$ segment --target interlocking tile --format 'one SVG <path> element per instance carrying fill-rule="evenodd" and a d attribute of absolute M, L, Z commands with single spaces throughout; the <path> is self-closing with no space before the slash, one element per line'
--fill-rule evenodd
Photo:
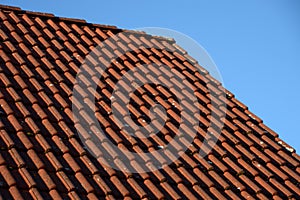
<path fill-rule="evenodd" d="M 114 26 L 91 24 L 79 19 L 59 18 L 51 14 L 25 11 L 15 7 L 0 6 L 0 189 L 0 199 L 138 199 L 293 199 L 300 199 L 300 156 L 296 154 L 294 149 L 283 141 L 239 100 L 232 93 L 228 91 L 178 45 L 174 40 L 135 31 L 121 30 Z M 156 171 L 139 173 L 130 173 L 118 171 L 99 162 L 83 145 L 78 136 L 77 131 L 87 140 L 87 144 L 96 146 L 90 135 L 72 114 L 72 101 L 77 102 L 72 92 L 76 76 L 81 64 L 92 49 L 99 60 L 86 58 L 94 67 L 100 64 L 109 68 L 103 74 L 96 91 L 91 88 L 99 72 L 87 66 L 85 74 L 80 77 L 87 90 L 79 88 L 78 92 L 84 98 L 95 92 L 95 115 L 108 138 L 98 136 L 104 148 L 94 151 L 100 155 L 108 154 L 121 166 L 125 166 L 119 156 L 107 143 L 109 139 L 120 148 L 138 152 L 157 150 L 172 141 L 181 119 L 181 108 L 189 112 L 193 112 L 191 94 L 184 88 L 186 83 L 182 83 L 174 78 L 174 74 L 190 82 L 197 98 L 200 113 L 194 114 L 200 121 L 196 136 L 187 151 L 170 165 Z M 158 135 L 150 139 L 129 137 L 124 130 L 118 128 L 118 119 L 112 117 L 111 101 L 114 97 L 122 100 L 112 104 L 120 114 L 125 115 L 124 120 L 132 127 L 136 124 L 147 125 L 150 120 L 149 109 L 158 102 L 166 111 L 168 119 Z M 151 72 L 143 74 L 135 72 L 136 79 L 131 78 L 131 82 L 120 81 L 123 90 L 131 92 L 131 84 L 151 80 L 153 74 L 164 83 L 172 83 L 183 92 L 181 105 L 171 90 L 160 85 L 146 84 L 132 93 L 128 116 L 123 105 L 126 98 L 119 90 L 112 94 L 115 85 L 127 71 L 142 67 L 145 63 Z M 203 143 L 207 130 L 212 140 L 221 125 L 217 118 L 225 119 L 218 141 L 210 152 L 202 159 L 198 154 L 200 147 L 207 148 L 210 143 Z M 80 110 L 85 122 L 89 124 L 93 132 L 99 131 L 85 110 Z M 159 126 L 158 120 L 165 115 L 161 112 L 157 112 L 157 116 L 148 130 L 152 131 Z M 173 159 L 174 155 L 170 151 L 164 155 L 157 155 L 154 159 L 164 160 Z M 143 166 L 130 157 L 128 160 L 135 170 L 140 170 Z M 182 145 L 188 141 L 181 139 L 172 146 L 178 151 L 182 151 Z M 114 38 L 106 46 L 99 49 L 94 48 L 104 40 L 110 37 Z M 193 125 L 183 128 L 184 134 L 190 138 Z M 150 167 L 152 159 L 146 156 L 142 158 Z M 86 104 L 93 108 L 93 102 L 86 100 Z M 162 66 L 167 66 L 173 73 Z"/>

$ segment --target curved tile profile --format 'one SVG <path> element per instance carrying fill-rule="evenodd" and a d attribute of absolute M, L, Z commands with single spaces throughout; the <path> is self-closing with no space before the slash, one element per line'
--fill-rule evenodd
<path fill-rule="evenodd" d="M 197 62 L 171 39 L 148 35 L 142 32 L 123 30 L 116 27 L 89 23 L 83 20 L 57 17 L 51 14 L 25 11 L 15 7 L 0 6 L 0 168 L 0 199 L 7 199 L 144 199 L 300 199 L 300 158 L 291 147 L 282 140 L 242 103 L 235 98 L 233 94 L 226 90 L 226 95 L 222 96 L 223 87 L 202 68 L 200 72 L 196 71 Z M 164 82 L 172 82 L 180 88 L 182 84 L 173 78 L 172 74 L 161 67 L 165 65 L 180 72 L 193 85 L 201 113 L 196 115 L 200 121 L 197 134 L 188 150 L 183 153 L 179 159 L 161 169 L 152 172 L 136 173 L 122 172 L 106 166 L 96 160 L 80 141 L 77 133 L 79 129 L 84 139 L 89 139 L 89 135 L 73 116 L 72 109 L 72 101 L 76 101 L 72 95 L 76 74 L 86 55 L 104 40 L 118 34 L 118 40 L 109 42 L 107 47 L 95 52 L 100 60 L 88 60 L 95 65 L 100 62 L 108 68 L 99 82 L 95 95 L 95 115 L 108 138 L 100 138 L 105 149 L 115 161 L 122 165 L 122 161 L 107 142 L 108 139 L 120 148 L 136 152 L 151 151 L 162 148 L 172 140 L 180 122 L 180 106 L 192 112 L 191 102 L 187 91 L 183 91 L 185 100 L 179 105 L 172 92 L 161 86 L 147 84 L 135 91 L 131 97 L 130 114 L 123 119 L 129 123 L 147 125 L 149 118 L 149 108 L 157 101 L 167 112 L 168 120 L 159 134 L 151 139 L 129 137 L 124 130 L 117 129 L 117 120 L 111 116 L 112 89 L 120 78 L 127 71 L 143 64 L 155 63 L 157 67 L 148 68 Z M 212 139 L 219 126 L 216 116 L 224 119 L 224 126 L 218 141 L 210 153 L 203 158 L 197 156 L 200 146 L 205 145 L 202 141 L 208 130 Z M 82 79 L 87 88 L 78 92 L 84 97 L 90 95 L 92 82 L 95 78 L 95 69 L 85 68 L 89 78 Z M 98 130 L 93 121 L 84 110 L 80 112 L 93 131 Z M 117 101 L 114 105 L 117 111 L 126 116 L 126 110 Z M 181 145 L 187 141 L 180 140 L 172 145 L 178 152 L 182 150 Z M 133 159 L 129 160 L 132 167 L 138 171 L 143 167 Z M 124 80 L 121 88 L 130 92 L 130 86 Z M 164 157 L 154 159 L 166 160 L 175 156 L 170 152 Z M 148 76 L 137 73 L 136 77 L 142 81 Z M 192 127 L 184 127 L 184 134 L 189 135 Z M 124 98 L 121 93 L 115 92 L 119 99 Z M 212 106 L 219 107 L 212 114 Z M 153 121 L 154 126 L 159 127 L 158 121 Z M 120 56 L 115 60 L 113 53 Z M 225 101 L 227 109 L 221 103 Z M 158 118 L 164 115 L 158 112 Z M 98 151 L 99 156 L 105 152 Z M 132 52 L 128 49 L 139 49 Z M 93 102 L 85 102 L 91 106 Z M 152 160 L 145 157 L 146 162 Z"/>

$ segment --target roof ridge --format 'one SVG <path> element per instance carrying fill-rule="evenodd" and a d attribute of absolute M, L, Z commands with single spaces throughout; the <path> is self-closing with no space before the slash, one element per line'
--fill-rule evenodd
<path fill-rule="evenodd" d="M 14 10 L 21 11 L 21 8 L 19 7 L 13 6 L 9 6 L 1 4 L 0 5 L 0 10 L 1 8 L 9 10 Z"/>
<path fill-rule="evenodd" d="M 82 24 L 89 25 L 100 28 L 116 30 L 124 31 L 125 32 L 139 35 L 143 35 L 147 36 L 160 40 L 162 40 L 173 43 L 176 43 L 176 40 L 173 38 L 166 37 L 162 36 L 154 35 L 147 33 L 143 31 L 134 30 L 119 28 L 117 26 L 111 25 L 102 24 L 94 23 L 87 22 L 86 20 L 77 18 L 73 18 L 56 16 L 55 14 L 44 12 L 40 12 L 27 10 L 23 10 L 19 7 L 3 5 L 4 4 L 0 4 L 0 10 L 2 9 L 12 11 L 18 11 L 18 12 L 35 16 L 44 17 L 54 18 L 62 21 L 67 22 Z"/>
<path fill-rule="evenodd" d="M 17 11 L 22 14 L 28 14 L 33 16 L 46 17 L 53 18 L 66 22 L 76 23 L 90 25 L 101 28 L 114 29 L 119 29 L 117 26 L 101 24 L 94 23 L 90 23 L 83 19 L 75 18 L 63 17 L 57 16 L 54 14 L 46 12 L 40 12 L 27 10 L 23 10 L 19 7 L 9 6 L 0 4 L 0 10 Z"/>

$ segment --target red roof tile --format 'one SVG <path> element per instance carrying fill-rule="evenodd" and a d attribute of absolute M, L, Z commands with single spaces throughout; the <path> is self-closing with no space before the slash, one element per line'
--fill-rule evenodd
<path fill-rule="evenodd" d="M 148 35 L 142 32 L 123 30 L 113 26 L 90 24 L 82 20 L 56 17 L 51 14 L 25 11 L 14 7 L 0 6 L 0 106 L 0 199 L 96 199 L 100 198 L 115 199 L 134 198 L 155 199 L 171 198 L 179 199 L 300 199 L 300 158 L 289 145 L 284 142 L 242 103 L 229 92 L 179 46 L 171 39 Z M 186 78 L 195 92 L 201 113 L 193 113 L 199 120 L 200 126 L 191 146 L 183 153 L 179 159 L 161 169 L 142 173 L 131 173 L 119 171 L 107 166 L 99 159 L 94 158 L 80 140 L 76 131 L 80 132 L 83 138 L 88 139 L 87 144 L 96 146 L 94 154 L 103 155 L 107 152 L 120 167 L 126 167 L 116 151 L 109 146 L 108 139 L 122 149 L 129 149 L 136 152 L 153 151 L 171 142 L 180 122 L 181 106 L 193 114 L 192 96 L 185 88 L 186 82 L 180 82 L 174 75 Z M 142 63 L 158 65 L 149 68 L 153 73 L 143 74 L 136 72 L 137 81 L 144 81 L 154 74 L 165 83 L 175 83 L 183 92 L 181 105 L 177 100 L 172 91 L 161 86 L 147 84 L 137 90 L 131 97 L 133 101 L 129 108 L 130 115 L 126 115 L 122 102 L 113 102 L 117 112 L 125 115 L 124 120 L 132 127 L 133 122 L 147 125 L 149 118 L 149 108 L 157 102 L 166 110 L 167 115 L 171 116 L 160 131 L 162 137 L 144 138 L 128 137 L 125 130 L 116 128 L 118 123 L 117 119 L 112 117 L 110 104 L 112 96 L 112 89 L 124 74 L 129 70 L 142 67 Z M 100 62 L 108 69 L 103 75 L 95 94 L 96 117 L 108 137 L 99 138 L 104 148 L 98 149 L 93 141 L 89 132 L 84 129 L 72 112 L 72 102 L 79 102 L 73 95 L 74 83 L 81 64 L 93 48 L 98 60 L 91 57 L 86 59 L 95 66 Z M 87 67 L 86 71 L 90 78 L 83 76 L 82 80 L 88 89 L 79 91 L 81 96 L 86 97 L 93 91 L 92 84 L 97 80 L 95 70 Z M 218 141 L 210 152 L 203 159 L 198 156 L 199 147 L 208 148 L 222 125 L 216 118 L 224 118 L 224 124 Z M 85 110 L 80 111 L 91 128 L 91 132 L 98 132 L 98 128 Z M 178 152 L 183 151 L 182 144 L 189 142 L 182 138 L 172 145 Z M 167 161 L 175 156 L 170 151 L 163 155 L 156 155 L 156 159 Z M 134 159 L 128 158 L 131 166 L 138 171 L 144 167 Z M 114 38 L 100 49 L 94 48 L 109 37 Z M 120 85 L 127 91 L 131 91 L 131 85 L 123 80 Z M 185 134 L 191 135 L 193 125 L 184 127 Z M 126 100 L 121 91 L 115 93 L 116 97 Z M 152 158 L 144 155 L 143 159 L 149 165 Z M 207 130 L 210 134 L 208 143 L 203 143 L 203 138 L 207 137 Z M 93 102 L 86 100 L 86 104 L 93 108 Z M 159 121 L 153 121 L 154 127 L 159 127 Z M 163 116 L 163 112 L 158 112 L 159 117 Z M 167 68 L 173 69 L 172 74 Z"/>

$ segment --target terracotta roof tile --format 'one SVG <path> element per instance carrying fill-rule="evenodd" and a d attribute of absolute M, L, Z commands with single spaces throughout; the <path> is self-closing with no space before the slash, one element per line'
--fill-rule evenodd
<path fill-rule="evenodd" d="M 0 37 L 3 41 L 0 46 L 0 59 L 3 64 L 0 68 L 0 115 L 6 116 L 0 120 L 0 197 L 7 199 L 51 199 L 80 199 L 84 198 L 93 199 L 104 198 L 109 199 L 142 198 L 205 199 L 274 199 L 299 198 L 300 158 L 289 145 L 283 141 L 254 114 L 230 92 L 225 89 L 183 49 L 172 39 L 148 35 L 142 32 L 122 30 L 112 26 L 89 24 L 83 20 L 55 17 L 51 14 L 23 11 L 13 7 L 0 6 Z M 99 59 L 89 58 L 89 62 L 96 66 L 99 62 L 109 68 L 98 85 L 99 89 L 95 96 L 97 106 L 95 116 L 100 122 L 109 138 L 121 148 L 129 148 L 137 152 L 147 150 L 152 151 L 171 142 L 180 122 L 180 107 L 193 113 L 189 99 L 193 98 L 184 88 L 185 82 L 181 83 L 173 76 L 183 77 L 193 85 L 201 113 L 196 115 L 200 122 L 197 135 L 188 150 L 172 164 L 156 171 L 134 174 L 117 171 L 95 160 L 79 140 L 76 130 L 97 149 L 97 145 L 91 139 L 90 133 L 83 128 L 73 116 L 71 100 L 76 101 L 72 94 L 76 74 L 82 61 L 92 48 Z M 127 135 L 124 131 L 116 128 L 117 119 L 112 116 L 111 102 L 112 90 L 116 84 L 127 71 L 155 62 L 158 67 L 151 66 L 145 75 L 136 72 L 136 78 L 140 81 L 146 81 L 156 76 L 165 83 L 174 83 L 184 93 L 180 96 L 183 100 L 181 106 L 172 93 L 176 88 L 169 90 L 164 87 L 147 84 L 137 90 L 131 97 L 134 102 L 129 108 L 130 115 L 123 118 L 128 124 L 137 123 L 146 125 L 150 107 L 158 101 L 166 110 L 167 115 L 171 117 L 160 132 L 163 137 L 136 139 Z M 221 124 L 215 118 L 220 117 L 224 119 L 224 127 L 217 143 L 209 154 L 203 158 L 197 157 L 199 148 L 204 145 L 201 138 L 205 138 L 208 130 L 213 138 Z M 95 150 L 100 156 L 107 152 L 121 167 L 125 167 L 117 153 L 108 144 L 108 138 L 100 137 L 105 151 Z M 82 81 L 89 89 L 79 91 L 81 95 L 86 97 L 92 92 L 91 85 L 97 78 L 93 69 L 87 68 L 88 77 L 82 76 Z M 91 130 L 95 132 L 100 131 L 83 109 L 85 121 L 91 125 Z M 119 81 L 127 92 L 136 80 L 131 77 L 131 82 Z M 159 160 L 174 159 L 172 152 L 167 151 L 165 156 L 155 156 Z M 94 49 L 109 37 L 113 37 L 106 48 Z M 136 170 L 143 169 L 139 163 L 129 156 L 129 161 Z M 116 101 L 113 105 L 119 113 L 126 114 L 126 110 Z M 185 139 L 181 139 L 172 146 L 182 152 L 181 143 L 187 143 Z M 154 167 L 149 156 L 142 157 L 150 167 Z M 147 127 L 148 131 L 160 126 L 158 121 L 153 121 L 154 127 Z M 125 100 L 124 95 L 120 92 L 115 92 L 116 97 Z M 184 131 L 187 135 L 192 131 L 191 127 L 185 126 Z M 170 67 L 174 73 L 170 73 L 163 65 Z M 114 54 L 122 56 L 114 60 Z M 94 102 L 86 101 L 91 107 Z M 216 127 L 211 129 L 210 122 Z M 161 118 L 164 113 L 157 113 Z M 223 89 L 227 95 L 222 95 Z"/>

